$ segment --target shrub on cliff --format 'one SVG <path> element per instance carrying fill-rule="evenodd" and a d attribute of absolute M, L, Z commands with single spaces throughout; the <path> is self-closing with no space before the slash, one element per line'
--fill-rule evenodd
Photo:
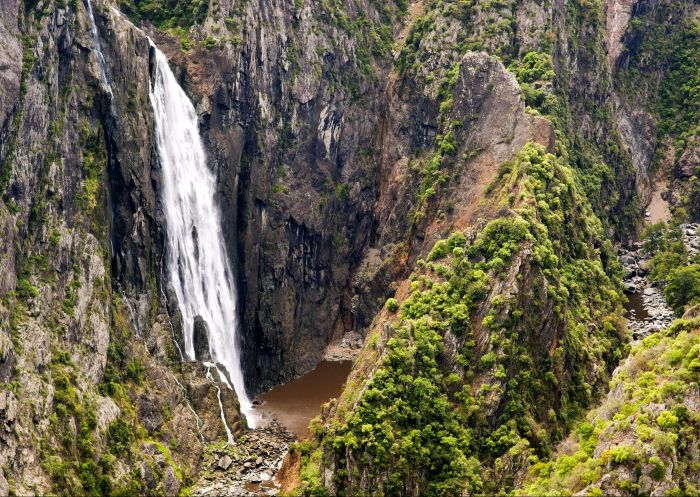
<path fill-rule="evenodd" d="M 571 171 L 539 145 L 528 144 L 501 173 L 490 191 L 495 198 L 512 198 L 508 211 L 487 222 L 470 245 L 462 232 L 436 243 L 425 266 L 416 268 L 409 297 L 401 303 L 399 315 L 372 376 L 362 386 L 347 389 L 348 409 L 318 434 L 327 459 L 334 460 L 336 486 L 349 495 L 371 489 L 375 495 L 398 495 L 410 487 L 427 496 L 488 492 L 512 488 L 515 472 L 527 466 L 529 457 L 548 455 L 553 439 L 559 438 L 607 382 L 606 372 L 621 355 L 620 290 L 611 278 L 617 271 L 611 246 L 602 241 L 602 227 L 573 183 Z M 527 304 L 519 296 L 528 295 Z"/>
<path fill-rule="evenodd" d="M 700 265 L 694 264 L 694 265 L 678 267 L 670 272 L 667 278 L 667 284 L 665 288 L 664 293 L 669 304 L 679 313 L 689 304 L 694 304 L 700 302 Z"/>

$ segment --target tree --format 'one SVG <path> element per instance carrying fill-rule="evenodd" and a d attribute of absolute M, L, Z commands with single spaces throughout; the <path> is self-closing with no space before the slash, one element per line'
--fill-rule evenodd
<path fill-rule="evenodd" d="M 667 285 L 665 291 L 666 298 L 670 305 L 679 313 L 683 311 L 684 307 L 688 304 L 700 301 L 700 265 L 695 264 L 688 266 L 680 267 L 671 271 L 667 278 Z"/>

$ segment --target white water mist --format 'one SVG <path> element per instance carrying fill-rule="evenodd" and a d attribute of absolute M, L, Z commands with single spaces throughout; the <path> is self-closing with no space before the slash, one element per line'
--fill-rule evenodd
<path fill-rule="evenodd" d="M 234 278 L 227 255 L 222 229 L 219 209 L 215 202 L 216 192 L 216 177 L 209 168 L 199 133 L 196 112 L 191 102 L 176 80 L 163 53 L 153 44 L 156 60 L 155 80 L 150 89 L 150 98 L 154 114 L 156 143 L 162 169 L 162 199 L 166 222 L 167 266 L 170 283 L 175 292 L 182 317 L 185 353 L 190 360 L 195 358 L 193 338 L 195 316 L 201 316 L 208 326 L 209 348 L 213 361 L 222 364 L 227 371 L 249 425 L 254 426 L 254 416 L 249 416 L 252 406 L 245 389 L 240 360 L 240 346 L 238 342 L 237 297 Z M 221 376 L 230 387 L 229 380 Z"/>
<path fill-rule="evenodd" d="M 95 52 L 99 70 L 100 70 L 100 79 L 105 91 L 107 92 L 110 98 L 110 102 L 113 98 L 113 91 L 106 72 L 106 62 L 102 50 L 98 32 L 93 12 L 91 0 L 86 0 L 88 15 L 91 26 L 91 30 Z"/>

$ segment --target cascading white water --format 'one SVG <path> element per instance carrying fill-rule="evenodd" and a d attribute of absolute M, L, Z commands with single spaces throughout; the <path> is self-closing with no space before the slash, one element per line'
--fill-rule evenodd
<path fill-rule="evenodd" d="M 156 143 L 162 169 L 162 199 L 166 222 L 167 266 L 170 282 L 175 292 L 182 317 L 185 353 L 191 359 L 195 358 L 193 338 L 195 316 L 201 316 L 208 326 L 210 353 L 214 362 L 221 363 L 226 369 L 249 425 L 254 427 L 255 420 L 251 413 L 252 404 L 246 393 L 241 369 L 238 339 L 237 298 L 234 277 L 230 267 L 221 226 L 219 209 L 215 202 L 216 190 L 215 176 L 207 165 L 206 155 L 199 135 L 196 111 L 191 102 L 176 80 L 163 53 L 152 44 L 156 59 L 155 81 L 150 87 L 150 98 L 154 113 Z M 229 384 L 228 379 L 221 375 L 222 379 Z"/>
<path fill-rule="evenodd" d="M 113 91 L 107 77 L 105 59 L 102 51 L 97 28 L 93 13 L 93 10 L 91 0 L 86 0 L 88 14 L 91 26 L 91 29 L 98 65 L 100 72 L 101 82 L 104 86 L 105 91 L 107 92 L 110 98 L 110 102 L 113 98 Z"/>

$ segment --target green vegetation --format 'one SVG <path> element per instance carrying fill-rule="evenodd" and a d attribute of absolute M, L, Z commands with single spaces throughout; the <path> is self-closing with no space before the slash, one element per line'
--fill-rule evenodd
<path fill-rule="evenodd" d="M 394 298 L 390 298 L 386 301 L 385 306 L 388 311 L 392 313 L 396 312 L 399 308 L 399 304 L 397 300 Z"/>
<path fill-rule="evenodd" d="M 670 328 L 647 337 L 632 350 L 629 358 L 613 381 L 611 387 L 613 394 L 571 434 L 566 455 L 562 453 L 550 462 L 541 462 L 532 467 L 531 478 L 521 491 L 521 495 L 552 495 L 575 494 L 586 489 L 586 493 L 617 494 L 622 490 L 625 494 L 644 495 L 655 489 L 660 481 L 665 479 L 667 468 L 672 467 L 672 479 L 679 485 L 665 495 L 696 495 L 698 491 L 697 470 L 697 433 L 700 426 L 700 415 L 688 409 L 687 398 L 700 383 L 700 320 L 690 321 L 678 320 Z M 603 474 L 608 475 L 605 480 L 600 479 Z"/>
<path fill-rule="evenodd" d="M 350 494 L 361 479 L 378 495 L 395 495 L 418 480 L 422 495 L 459 495 L 465 490 L 471 493 L 502 491 L 513 487 L 513 471 L 549 454 L 552 444 L 573 425 L 606 385 L 606 372 L 621 356 L 624 335 L 620 319 L 620 289 L 613 279 L 619 270 L 610 243 L 602 241 L 602 226 L 574 184 L 571 170 L 537 144 L 528 144 L 512 162 L 504 164 L 491 190 L 497 204 L 510 211 L 488 222 L 471 241 L 460 231 L 434 245 L 426 264 L 412 276 L 411 294 L 401 305 L 398 317 L 377 368 L 361 390 L 348 389 L 343 405 L 352 406 L 342 419 L 315 431 L 326 458 L 334 459 L 336 484 Z M 536 338 L 546 316 L 557 337 L 553 350 Z M 324 491 L 311 477 L 304 485 L 311 494 Z M 302 471 L 313 472 L 316 463 L 308 459 Z M 504 290 L 517 284 L 516 294 Z M 528 295 L 524 302 L 516 295 Z M 492 294 L 499 287 L 504 293 Z"/>
<path fill-rule="evenodd" d="M 108 457 L 96 457 L 94 435 L 97 424 L 97 415 L 93 400 L 79 391 L 75 371 L 75 367 L 66 352 L 55 352 L 51 366 L 54 388 L 54 413 L 50 418 L 50 428 L 52 435 L 61 441 L 61 446 L 41 445 L 45 448 L 42 459 L 44 468 L 51 477 L 58 495 L 80 495 L 99 496 L 109 494 L 111 487 L 109 477 L 112 459 Z M 77 438 L 73 436 L 72 425 L 77 428 Z"/>
<path fill-rule="evenodd" d="M 98 190 L 100 186 L 100 179 L 106 170 L 107 165 L 106 148 L 101 131 L 91 132 L 87 124 L 83 126 L 82 139 L 83 141 L 82 146 L 83 162 L 82 166 L 83 176 L 83 191 L 77 198 L 78 203 L 84 211 L 91 212 L 98 206 Z"/>
<path fill-rule="evenodd" d="M 148 20 L 154 24 L 157 28 L 164 30 L 171 28 L 188 28 L 193 25 L 202 23 L 206 18 L 209 2 L 206 0 L 119 0 L 119 7 L 129 16 L 138 20 Z"/>
<path fill-rule="evenodd" d="M 538 52 L 528 52 L 522 58 L 515 61 L 509 66 L 509 70 L 514 73 L 523 91 L 523 96 L 526 104 L 535 109 L 540 109 L 549 115 L 556 107 L 556 99 L 552 93 L 547 89 L 547 85 L 551 83 L 555 75 L 550 54 Z"/>
<path fill-rule="evenodd" d="M 690 147 L 700 147 L 700 21 L 693 18 L 683 31 L 673 53 L 669 67 L 660 89 L 661 103 L 660 111 L 661 119 L 659 133 L 667 133 L 674 138 L 677 159 Z M 689 181 L 686 194 L 682 199 L 683 204 L 687 207 L 688 213 L 696 220 L 700 219 L 700 167 L 696 167 Z"/>
<path fill-rule="evenodd" d="M 686 306 L 700 303 L 700 264 L 689 265 L 691 266 L 680 267 L 675 269 L 669 273 L 665 290 L 665 295 L 669 304 L 676 310 L 683 310 Z"/>
<path fill-rule="evenodd" d="M 617 83 L 631 101 L 646 100 L 648 110 L 654 114 L 658 122 L 657 133 L 658 147 L 655 160 L 657 166 L 670 150 L 671 159 L 677 161 L 688 148 L 698 147 L 700 143 L 700 56 L 700 22 L 690 13 L 691 5 L 679 0 L 671 0 L 659 4 L 658 8 L 645 10 L 632 19 L 627 37 L 634 41 L 628 62 L 621 71 Z M 700 170 L 686 172 L 692 176 L 679 189 L 681 203 L 693 219 L 700 219 Z"/>
<path fill-rule="evenodd" d="M 643 234 L 645 252 L 652 257 L 649 279 L 663 287 L 666 299 L 670 306 L 680 315 L 689 307 L 700 302 L 700 257 L 690 258 L 686 250 L 678 220 L 674 219 L 670 224 L 660 223 L 652 225 L 646 228 Z"/>

